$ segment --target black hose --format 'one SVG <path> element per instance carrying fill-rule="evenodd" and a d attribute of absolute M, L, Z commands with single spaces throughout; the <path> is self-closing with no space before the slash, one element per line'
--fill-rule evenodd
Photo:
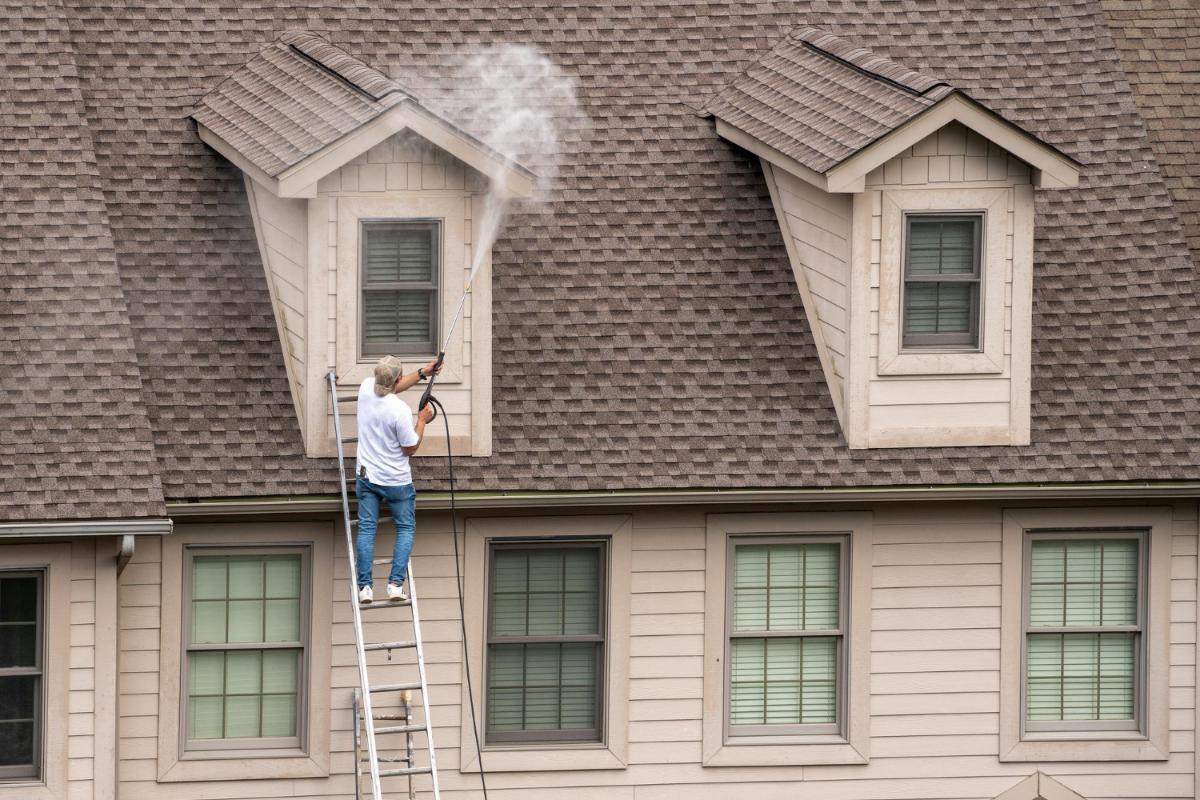
<path fill-rule="evenodd" d="M 469 704 L 473 731 L 479 765 L 479 775 L 484 800 L 488 797 L 480 737 L 480 730 L 477 718 L 472 679 L 472 674 L 467 642 L 467 632 L 465 620 L 465 610 L 464 591 L 460 557 L 455 499 L 454 472 L 448 417 L 442 404 L 430 394 L 428 400 L 444 421 L 446 436 L 449 492 L 450 498 L 457 594 L 460 611 L 460 622 L 462 637 L 462 650 L 467 683 Z"/>

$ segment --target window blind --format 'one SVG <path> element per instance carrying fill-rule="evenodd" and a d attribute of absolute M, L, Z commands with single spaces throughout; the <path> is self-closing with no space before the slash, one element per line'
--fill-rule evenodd
<path fill-rule="evenodd" d="M 903 312 L 905 345 L 936 344 L 960 344 L 977 342 L 980 281 L 979 217 L 947 218 L 916 215 L 907 218 Z"/>
<path fill-rule="evenodd" d="M 280 555 L 196 556 L 192 559 L 190 645 L 188 655 L 188 701 L 187 730 L 189 739 L 296 737 L 298 730 L 299 688 L 303 651 L 301 595 L 302 560 L 299 554 Z"/>
<path fill-rule="evenodd" d="M 495 546 L 491 556 L 486 721 L 487 735 L 494 741 L 598 738 L 604 644 L 603 607 L 604 602 L 602 548 L 598 542 L 582 546 L 559 547 Z"/>
<path fill-rule="evenodd" d="M 439 225 L 435 222 L 380 222 L 363 223 L 362 265 L 361 350 L 365 355 L 391 353 L 408 354 L 425 354 L 434 352 L 437 320 Z"/>
<path fill-rule="evenodd" d="M 831 724 L 837 721 L 839 642 L 841 635 L 841 549 L 838 543 L 738 544 L 734 549 L 732 623 L 729 677 L 729 718 L 730 726 Z M 808 635 L 763 635 L 796 632 Z"/>
<path fill-rule="evenodd" d="M 1127 720 L 1134 719 L 1140 624 L 1139 602 L 1140 540 L 1116 538 L 1074 540 L 1036 539 L 1031 543 L 1029 569 L 1030 577 L 1027 626 L 1026 687 L 1027 720 L 1033 721 Z"/>

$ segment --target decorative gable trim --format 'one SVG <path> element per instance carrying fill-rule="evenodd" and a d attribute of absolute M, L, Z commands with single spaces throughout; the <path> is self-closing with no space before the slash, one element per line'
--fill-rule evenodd
<path fill-rule="evenodd" d="M 1039 771 L 1029 776 L 996 797 L 994 800 L 1086 800 L 1088 799 L 1068 788 L 1057 780 Z"/>

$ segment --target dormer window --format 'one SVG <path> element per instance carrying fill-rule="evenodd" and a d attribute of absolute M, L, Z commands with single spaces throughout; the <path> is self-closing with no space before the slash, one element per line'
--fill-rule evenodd
<path fill-rule="evenodd" d="M 437 348 L 441 235 L 440 222 L 433 220 L 368 220 L 361 223 L 362 257 L 360 352 L 365 358 L 389 354 L 404 356 L 427 356 L 435 353 Z"/>
<path fill-rule="evenodd" d="M 906 214 L 903 304 L 903 348 L 977 349 L 980 338 L 981 254 L 982 215 L 958 215 Z"/>

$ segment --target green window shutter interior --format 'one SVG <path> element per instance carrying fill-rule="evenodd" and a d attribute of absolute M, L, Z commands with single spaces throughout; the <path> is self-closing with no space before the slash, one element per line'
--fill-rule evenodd
<path fill-rule="evenodd" d="M 1131 633 L 1080 633 L 1076 634 L 1038 634 L 1029 636 L 1027 663 L 1027 719 L 1034 721 L 1106 720 L 1131 720 L 1134 715 L 1136 660 L 1135 651 L 1136 635 Z"/>
<path fill-rule="evenodd" d="M 736 547 L 734 583 L 734 629 L 738 631 L 759 631 L 833 629 L 839 628 L 839 582 L 840 578 L 839 547 L 835 542 L 814 544 L 741 545 Z"/>
<path fill-rule="evenodd" d="M 729 716 L 731 725 L 783 725 L 828 724 L 837 722 L 839 636 L 746 636 L 740 632 L 840 631 L 841 547 L 833 542 L 812 543 L 741 544 L 734 547 L 732 624 L 735 634 L 730 643 Z"/>
<path fill-rule="evenodd" d="M 490 596 L 490 634 L 488 651 L 486 727 L 489 734 L 518 734 L 598 730 L 597 710 L 603 652 L 603 621 L 602 550 L 598 547 L 496 548 L 492 553 Z M 591 641 L 504 642 L 506 637 L 589 637 Z"/>
<path fill-rule="evenodd" d="M 1138 626 L 1139 539 L 1074 539 L 1035 539 L 1031 544 L 1026 677 L 1027 717 L 1030 721 L 1123 720 L 1134 719 L 1139 632 L 1102 632 L 1106 626 Z M 1038 633 L 1038 628 L 1099 628 L 1096 632 Z"/>
<path fill-rule="evenodd" d="M 730 675 L 730 725 L 740 725 L 832 723 L 836 721 L 837 679 L 837 637 L 739 637 L 732 640 Z"/>
<path fill-rule="evenodd" d="M 187 734 L 190 739 L 293 737 L 297 735 L 299 680 L 303 650 L 300 646 L 302 558 L 299 554 L 239 556 L 197 556 L 192 559 L 191 644 L 251 643 L 264 645 L 264 649 L 193 650 L 188 653 L 188 707 Z M 292 647 L 276 647 L 277 643 L 296 644 Z"/>
<path fill-rule="evenodd" d="M 1071 539 L 1067 540 L 1036 540 L 1031 544 L 1029 622 L 1031 628 L 1042 627 L 1131 625 L 1137 624 L 1138 563 L 1139 543 L 1136 539 L 1104 539 L 1092 540 Z"/>
<path fill-rule="evenodd" d="M 435 223 L 388 223 L 376 222 L 363 225 L 364 251 L 362 319 L 362 336 L 364 345 L 404 344 L 429 345 L 433 342 L 436 314 L 437 244 L 438 228 Z"/>
<path fill-rule="evenodd" d="M 906 334 L 937 333 L 970 333 L 972 325 L 971 321 L 972 297 L 978 291 L 975 283 L 908 282 L 905 293 L 904 328 Z"/>
<path fill-rule="evenodd" d="M 975 222 L 970 220 L 925 220 L 915 217 L 909 219 L 908 238 L 909 275 L 918 276 L 957 275 L 972 275 L 975 268 Z"/>

